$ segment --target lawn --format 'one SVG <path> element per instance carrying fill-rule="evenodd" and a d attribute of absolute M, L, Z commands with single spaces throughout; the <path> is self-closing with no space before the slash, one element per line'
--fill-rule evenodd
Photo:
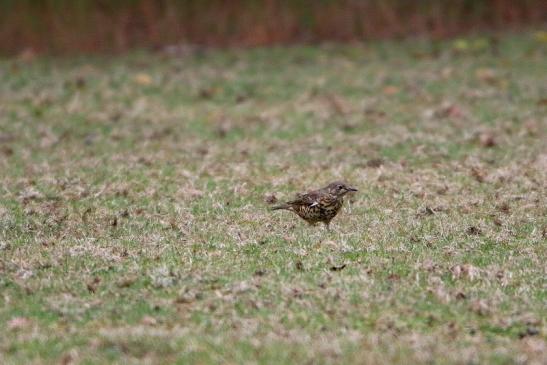
<path fill-rule="evenodd" d="M 241 50 L 197 50 L 180 54 L 137 52 L 119 56 L 27 57 L 0 60 L 0 349 L 1 364 L 142 363 L 242 363 L 331 364 L 338 363 L 543 364 L 547 356 L 547 44 L 533 34 L 503 35 L 494 50 L 481 38 L 431 43 L 419 40 L 345 45 L 302 46 Z M 269 211 L 269 201 L 289 199 L 300 191 L 317 188 L 340 178 L 358 188 L 332 223 L 330 233 L 321 226 L 311 227 L 287 211 Z"/>

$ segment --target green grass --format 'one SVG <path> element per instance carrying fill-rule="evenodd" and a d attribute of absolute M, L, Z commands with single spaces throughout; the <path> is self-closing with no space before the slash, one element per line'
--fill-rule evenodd
<path fill-rule="evenodd" d="M 438 57 L 429 56 L 425 42 L 373 43 L 367 45 L 275 48 L 240 51 L 213 51 L 177 59 L 160 54 L 136 53 L 124 56 L 0 61 L 0 326 L 0 362 L 4 364 L 51 363 L 379 363 L 540 363 L 547 355 L 545 270 L 547 218 L 547 172 L 546 45 L 524 34 L 502 37 L 498 56 L 487 51 L 456 52 L 445 42 Z M 359 188 L 333 223 L 333 232 L 308 226 L 286 212 L 270 212 L 264 197 L 274 193 L 281 201 L 304 189 L 319 187 L 335 179 L 344 179 Z"/>

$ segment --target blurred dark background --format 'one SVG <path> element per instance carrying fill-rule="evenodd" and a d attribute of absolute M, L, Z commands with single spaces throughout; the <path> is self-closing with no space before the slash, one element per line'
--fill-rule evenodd
<path fill-rule="evenodd" d="M 546 25 L 547 19 L 547 1 L 542 0 L 309 0 L 74 0 L 0 0 L 0 54 L 16 54 L 25 50 L 54 53 L 93 52 L 116 52 L 138 47 L 156 48 L 174 44 L 188 44 L 208 46 L 250 46 L 325 41 L 347 41 L 386 38 L 399 38 L 425 35 L 433 39 L 441 39 L 471 32 L 529 28 Z"/>

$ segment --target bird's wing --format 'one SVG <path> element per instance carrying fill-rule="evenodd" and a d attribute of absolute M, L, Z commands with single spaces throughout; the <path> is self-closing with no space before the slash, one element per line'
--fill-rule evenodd
<path fill-rule="evenodd" d="M 314 206 L 319 204 L 319 199 L 320 195 L 317 191 L 312 191 L 307 193 L 301 194 L 299 194 L 294 200 L 287 202 L 287 204 L 291 205 L 304 206 L 302 205 L 309 206 Z"/>

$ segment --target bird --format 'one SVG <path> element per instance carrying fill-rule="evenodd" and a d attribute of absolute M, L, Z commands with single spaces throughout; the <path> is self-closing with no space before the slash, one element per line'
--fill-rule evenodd
<path fill-rule="evenodd" d="M 330 232 L 330 222 L 338 213 L 343 204 L 343 197 L 349 192 L 356 192 L 358 190 L 341 181 L 335 181 L 320 189 L 310 191 L 306 193 L 298 194 L 295 199 L 272 207 L 271 210 L 288 210 L 295 213 L 311 225 L 315 225 L 321 221 Z"/>

